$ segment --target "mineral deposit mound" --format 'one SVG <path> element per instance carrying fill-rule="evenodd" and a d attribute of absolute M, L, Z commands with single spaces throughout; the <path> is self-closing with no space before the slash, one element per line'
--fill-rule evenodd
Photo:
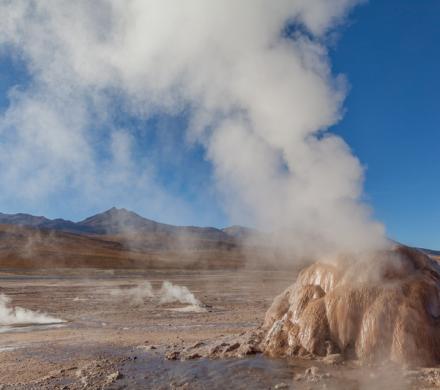
<path fill-rule="evenodd" d="M 437 262 L 420 252 L 406 247 L 399 246 L 391 250 L 376 253 L 355 261 L 345 258 L 332 262 L 315 263 L 302 271 L 295 283 L 276 298 L 266 314 L 264 326 L 266 333 L 262 348 L 264 352 L 272 356 L 297 356 L 306 355 L 323 356 L 340 353 L 347 359 L 358 359 L 369 362 L 387 360 L 408 365 L 430 365 L 440 362 L 440 268 Z"/>

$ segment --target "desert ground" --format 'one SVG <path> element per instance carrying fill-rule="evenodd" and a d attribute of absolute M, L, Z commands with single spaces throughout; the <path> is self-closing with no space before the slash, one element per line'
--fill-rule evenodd
<path fill-rule="evenodd" d="M 201 340 L 214 339 L 223 335 L 239 333 L 258 326 L 273 296 L 287 286 L 291 280 L 284 272 L 254 271 L 184 271 L 162 270 L 152 271 L 72 270 L 54 273 L 47 270 L 25 273 L 2 272 L 1 277 L 1 292 L 12 298 L 12 305 L 46 313 L 67 322 L 59 324 L 3 327 L 0 331 L 0 357 L 1 361 L 0 382 L 7 388 L 101 388 L 112 374 L 120 372 L 124 379 L 115 381 L 130 387 L 130 375 L 123 375 L 123 366 L 135 364 L 134 357 L 144 354 L 155 354 L 177 344 L 190 345 Z M 158 304 L 147 298 L 140 304 L 123 295 L 112 295 L 113 291 L 127 289 L 140 284 L 148 279 L 154 287 L 159 286 L 163 280 L 188 287 L 208 308 L 206 312 L 201 313 L 173 311 L 173 309 L 187 306 L 182 304 Z M 159 372 L 154 372 L 146 365 L 145 370 L 136 364 L 136 374 L 142 375 L 142 388 L 168 388 L 167 381 L 172 382 L 172 373 L 165 376 Z M 99 378 L 89 377 L 96 368 L 92 365 L 99 365 Z"/>
<path fill-rule="evenodd" d="M 3 326 L 0 330 L 0 381 L 3 389 L 99 389 L 103 388 L 116 389 L 224 389 L 339 388 L 356 389 L 391 388 L 433 388 L 437 382 L 439 371 L 435 369 L 415 370 L 386 365 L 376 366 L 360 366 L 356 362 L 342 363 L 302 359 L 270 359 L 259 354 L 239 358 L 217 359 L 194 356 L 178 359 L 173 353 L 188 350 L 202 343 L 214 343 L 251 331 L 261 325 L 265 313 L 275 296 L 292 283 L 296 276 L 294 271 L 230 270 L 84 270 L 65 270 L 4 271 L 0 274 L 1 292 L 12 299 L 11 305 L 42 312 L 65 321 L 61 323 L 38 325 L 19 325 Z M 203 303 L 204 312 L 178 311 L 188 305 L 177 303 L 162 304 L 151 298 L 144 298 L 141 303 L 125 293 L 148 280 L 156 290 L 164 280 L 186 287 Z"/>

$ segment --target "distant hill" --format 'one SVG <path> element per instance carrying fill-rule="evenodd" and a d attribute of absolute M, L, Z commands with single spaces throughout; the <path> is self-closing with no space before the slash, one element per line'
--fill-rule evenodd
<path fill-rule="evenodd" d="M 81 234 L 31 227 L 0 224 L 0 270 L 12 269 L 99 268 L 109 269 L 154 268 L 160 269 L 175 268 L 196 269 L 238 268 L 244 265 L 244 257 L 238 247 L 229 242 L 215 241 L 199 241 L 190 248 L 190 243 L 185 243 L 185 247 L 178 242 L 153 233 L 143 235 L 139 244 L 122 236 L 94 235 Z"/>
<path fill-rule="evenodd" d="M 27 214 L 20 213 L 16 214 L 8 214 L 0 213 L 0 223 L 4 224 L 8 224 L 21 225 L 26 226 L 39 227 L 51 221 L 43 216 L 35 216 Z"/>
<path fill-rule="evenodd" d="M 17 214 L 6 214 L 0 213 L 0 224 L 5 224 L 38 228 L 54 230 L 82 234 L 80 233 L 103 235 L 136 234 L 145 233 L 159 233 L 177 236 L 183 236 L 191 238 L 198 238 L 218 240 L 227 240 L 236 236 L 233 234 L 228 234 L 227 229 L 222 230 L 211 227 L 177 226 L 157 222 L 143 217 L 131 211 L 124 209 L 118 209 L 114 207 L 104 212 L 94 215 L 78 222 L 74 222 L 62 219 L 54 219 L 52 220 L 42 216 L 35 216 L 21 213 Z"/>
<path fill-rule="evenodd" d="M 244 255 L 240 249 L 239 239 L 219 229 L 210 227 L 176 226 L 153 221 L 125 209 L 112 208 L 104 212 L 97 214 L 78 222 L 61 219 L 49 219 L 43 216 L 35 216 L 27 214 L 0 214 L 0 268 L 32 268 L 59 267 L 76 268 L 80 267 L 93 268 L 170 268 L 192 268 L 235 268 L 244 265 Z"/>
<path fill-rule="evenodd" d="M 157 222 L 143 217 L 131 211 L 114 207 L 106 211 L 77 222 L 61 219 L 49 219 L 43 216 L 35 216 L 27 214 L 0 214 L 0 268 L 30 268 L 59 267 L 76 268 L 80 267 L 99 268 L 171 268 L 235 268 L 250 264 L 262 267 L 276 267 L 295 264 L 287 251 L 279 250 L 277 242 L 271 234 L 263 233 L 253 229 L 236 225 L 221 229 L 211 227 L 177 226 Z M 420 249 L 432 257 L 440 261 L 440 251 Z"/>
<path fill-rule="evenodd" d="M 16 214 L 8 214 L 0 213 L 0 224 L 6 224 L 11 225 L 31 227 L 48 229 L 64 231 L 77 232 L 84 232 L 78 224 L 71 221 L 66 220 L 62 219 L 55 219 L 51 220 L 43 216 L 35 216 L 27 214 L 20 213 Z"/>
<path fill-rule="evenodd" d="M 227 227 L 222 229 L 222 231 L 231 237 L 242 240 L 243 239 L 247 239 L 260 236 L 262 235 L 262 233 L 255 229 L 237 225 L 232 225 L 234 226 Z"/>

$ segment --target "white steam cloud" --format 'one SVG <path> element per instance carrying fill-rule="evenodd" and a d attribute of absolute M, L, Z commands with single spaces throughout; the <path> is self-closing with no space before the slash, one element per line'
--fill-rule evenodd
<path fill-rule="evenodd" d="M 164 281 L 161 288 L 158 292 L 157 296 L 158 295 L 160 303 L 168 303 L 179 302 L 185 304 L 189 304 L 195 306 L 200 306 L 201 302 L 192 294 L 186 286 L 173 285 L 170 281 Z"/>
<path fill-rule="evenodd" d="M 37 311 L 34 311 L 20 307 L 15 307 L 11 306 L 11 299 L 4 294 L 0 294 L 0 326 L 8 325 L 21 324 L 47 324 L 65 322 L 59 319 Z"/>
<path fill-rule="evenodd" d="M 129 288 L 124 288 L 112 289 L 109 293 L 113 296 L 127 299 L 134 305 L 139 305 L 143 304 L 145 299 L 149 298 L 153 298 L 158 301 L 159 304 L 176 303 L 188 304 L 194 306 L 202 306 L 202 304 L 186 286 L 176 285 L 168 281 L 163 281 L 160 289 L 154 291 L 150 282 L 146 281 L 136 286 Z"/>
<path fill-rule="evenodd" d="M 113 289 L 109 292 L 112 296 L 119 297 L 128 298 L 132 305 L 139 305 L 143 304 L 143 303 L 146 298 L 150 298 L 154 297 L 153 289 L 151 284 L 147 281 L 143 283 L 131 288 L 123 289 Z"/>
<path fill-rule="evenodd" d="M 12 51 L 26 61 L 32 80 L 26 89 L 14 89 L 9 92 L 10 106 L 0 118 L 0 178 L 12 195 L 44 196 L 67 186 L 67 181 L 84 190 L 84 198 L 96 192 L 104 195 L 121 188 L 146 200 L 159 199 L 171 205 L 170 199 L 152 179 L 151 168 L 139 167 L 133 155 L 134 137 L 127 130 L 112 127 L 112 114 L 116 107 L 135 117 L 144 119 L 156 114 L 177 115 L 186 112 L 189 116 L 188 138 L 203 145 L 215 172 L 216 182 L 232 221 L 270 230 L 288 229 L 290 242 L 300 254 L 372 249 L 385 245 L 383 226 L 372 220 L 370 210 L 362 201 L 363 168 L 343 139 L 325 130 L 340 120 L 346 85 L 343 78 L 332 74 L 325 42 L 332 31 L 359 0 L 160 0 L 98 0 L 94 1 L 2 0 L 0 4 L 0 47 Z M 103 137 L 103 128 L 108 128 L 108 158 L 105 164 L 98 159 L 97 141 Z"/>

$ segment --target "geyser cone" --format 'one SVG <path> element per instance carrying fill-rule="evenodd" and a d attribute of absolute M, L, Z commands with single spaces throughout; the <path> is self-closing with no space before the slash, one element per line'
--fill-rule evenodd
<path fill-rule="evenodd" d="M 398 363 L 428 365 L 438 363 L 440 359 L 440 267 L 435 261 L 418 251 L 401 246 L 389 251 L 378 252 L 355 261 L 343 257 L 332 263 L 316 263 L 303 270 L 294 284 L 276 298 L 266 314 L 264 326 L 267 332 L 262 349 L 268 354 L 274 356 L 288 356 L 310 354 L 320 356 L 341 352 L 345 357 L 370 361 L 390 360 Z"/>

